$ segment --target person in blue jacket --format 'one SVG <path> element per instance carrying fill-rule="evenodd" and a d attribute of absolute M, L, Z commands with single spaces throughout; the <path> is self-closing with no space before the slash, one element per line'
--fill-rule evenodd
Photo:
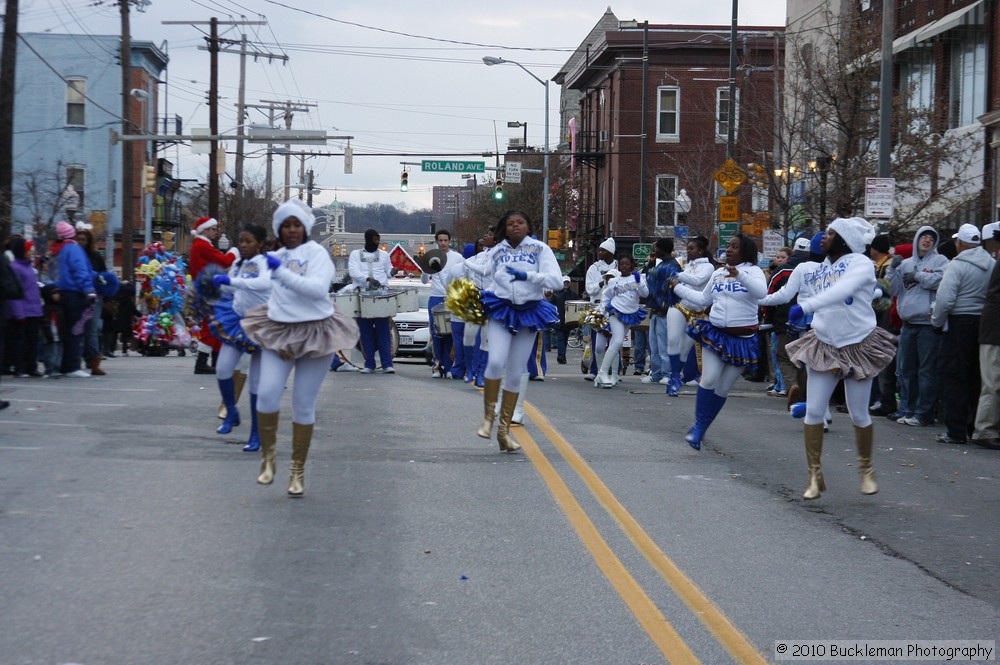
<path fill-rule="evenodd" d="M 68 222 L 60 221 L 56 227 L 57 240 L 50 246 L 51 258 L 49 265 L 50 277 L 60 291 L 63 310 L 63 329 L 59 331 L 63 341 L 63 353 L 60 371 L 65 377 L 84 378 L 91 376 L 81 366 L 82 346 L 86 319 L 99 314 L 96 310 L 95 274 L 85 250 L 75 241 L 76 231 Z"/>

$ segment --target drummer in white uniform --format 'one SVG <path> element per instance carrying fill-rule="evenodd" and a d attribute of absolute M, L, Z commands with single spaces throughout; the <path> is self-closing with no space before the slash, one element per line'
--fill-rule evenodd
<path fill-rule="evenodd" d="M 388 285 L 388 281 L 395 273 L 389 254 L 379 247 L 380 235 L 375 229 L 369 229 L 364 232 L 365 248 L 352 251 L 349 258 L 348 271 L 353 284 L 359 291 L 374 291 L 382 289 Z M 391 322 L 389 317 L 368 318 L 358 317 L 357 321 L 365 362 L 361 374 L 371 374 L 376 370 L 375 353 L 377 348 L 383 372 L 387 374 L 394 374 L 391 347 Z"/>

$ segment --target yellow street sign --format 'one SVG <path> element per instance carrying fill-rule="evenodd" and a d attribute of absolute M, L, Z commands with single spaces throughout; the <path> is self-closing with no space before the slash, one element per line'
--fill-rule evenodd
<path fill-rule="evenodd" d="M 737 196 L 719 196 L 719 221 L 724 222 L 735 222 L 739 220 L 739 205 Z"/>
<path fill-rule="evenodd" d="M 747 180 L 747 173 L 741 169 L 736 162 L 731 159 L 727 159 L 727 161 L 713 174 L 713 178 L 723 187 L 729 195 L 737 189 Z"/>

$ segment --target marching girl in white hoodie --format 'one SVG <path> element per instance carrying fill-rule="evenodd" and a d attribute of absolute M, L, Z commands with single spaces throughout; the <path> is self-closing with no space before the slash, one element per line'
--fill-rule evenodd
<path fill-rule="evenodd" d="M 544 299 L 544 291 L 561 288 L 563 277 L 552 250 L 544 243 L 532 238 L 533 227 L 526 213 L 509 210 L 500 220 L 494 235 L 497 243 L 488 253 L 488 260 L 483 264 L 469 265 L 470 269 L 492 276 L 492 291 L 483 291 L 482 298 L 488 321 L 486 326 L 489 342 L 489 355 L 484 376 L 484 419 L 477 433 L 481 437 L 489 439 L 495 415 L 495 408 L 499 397 L 501 378 L 505 381 L 500 410 L 497 437 L 500 449 L 506 452 L 516 451 L 521 447 L 509 437 L 509 428 L 519 393 L 506 387 L 518 386 L 538 331 L 558 325 L 559 319 L 556 307 Z"/>
<path fill-rule="evenodd" d="M 639 300 L 649 294 L 645 276 L 635 270 L 635 264 L 630 257 L 624 256 L 617 261 L 618 270 L 609 270 L 606 276 L 610 275 L 602 292 L 601 311 L 607 312 L 611 334 L 610 340 L 606 342 L 604 335 L 599 335 L 597 353 L 601 353 L 600 347 L 602 342 L 607 344 L 598 372 L 594 380 L 594 385 L 603 388 L 612 388 L 620 381 L 617 371 L 618 355 L 623 345 L 625 336 L 629 328 L 638 324 L 646 318 L 646 310 L 640 307 Z"/>
<path fill-rule="evenodd" d="M 686 327 L 696 319 L 704 317 L 704 308 L 687 299 L 683 299 L 668 309 L 666 316 L 667 338 L 667 354 L 670 366 L 666 393 L 673 397 L 679 395 L 682 385 L 681 373 L 695 340 L 686 333 Z M 709 244 L 707 238 L 700 236 L 688 240 L 687 251 L 688 260 L 683 270 L 676 276 L 679 282 L 697 291 L 703 290 L 716 268 L 709 256 Z"/>
<path fill-rule="evenodd" d="M 304 468 L 313 433 L 316 398 L 336 351 L 355 347 L 360 332 L 353 318 L 335 311 L 327 292 L 336 273 L 328 251 L 308 238 L 315 219 L 302 201 L 292 199 L 279 206 L 273 216 L 273 230 L 283 248 L 265 255 L 272 278 L 272 288 L 267 305 L 251 310 L 244 319 L 243 327 L 249 337 L 262 347 L 258 419 L 262 460 L 258 484 L 273 483 L 281 396 L 289 376 L 294 368 L 295 374 L 292 386 L 292 452 L 291 475 L 288 494 L 295 498 L 304 494 Z"/>
<path fill-rule="evenodd" d="M 815 272 L 807 275 L 803 287 L 813 294 L 789 310 L 789 323 L 813 313 L 812 328 L 806 335 L 786 345 L 791 361 L 808 369 L 807 396 L 804 433 L 809 479 L 803 498 L 816 499 L 825 488 L 820 462 L 822 450 L 824 415 L 833 391 L 839 381 L 843 379 L 847 406 L 854 425 L 862 493 L 873 494 L 879 491 L 871 461 L 873 442 L 873 427 L 868 407 L 872 380 L 893 358 L 895 350 L 890 334 L 876 325 L 876 316 L 871 304 L 875 293 L 876 281 L 873 262 L 862 253 L 875 236 L 874 227 L 862 218 L 839 218 L 831 222 L 820 247 L 827 257 Z"/>
<path fill-rule="evenodd" d="M 263 250 L 268 231 L 262 226 L 248 223 L 240 233 L 237 244 L 241 258 L 230 267 L 229 274 L 218 274 L 211 279 L 215 287 L 233 296 L 231 300 L 225 299 L 215 306 L 209 325 L 212 333 L 222 344 L 216 365 L 216 377 L 226 410 L 226 418 L 216 431 L 220 434 L 227 434 L 241 422 L 236 406 L 237 390 L 233 372 L 245 354 L 250 354 L 249 381 L 251 412 L 251 431 L 244 452 L 259 451 L 259 434 L 257 420 L 257 403 L 260 374 L 260 348 L 246 336 L 240 322 L 250 309 L 267 303 L 271 288 L 271 276 Z"/>
<path fill-rule="evenodd" d="M 761 269 L 757 266 L 758 254 L 754 240 L 739 233 L 731 239 L 726 250 L 726 265 L 714 272 L 704 289 L 700 292 L 678 282 L 674 288 L 676 294 L 702 308 L 711 306 L 708 320 L 696 319 L 688 326 L 687 333 L 702 345 L 702 375 L 699 383 L 695 411 L 695 421 L 685 438 L 694 449 L 700 450 L 705 433 L 720 411 L 733 384 L 745 368 L 754 368 L 758 361 L 758 346 L 756 337 L 758 325 L 758 300 L 766 294 L 767 282 Z"/>

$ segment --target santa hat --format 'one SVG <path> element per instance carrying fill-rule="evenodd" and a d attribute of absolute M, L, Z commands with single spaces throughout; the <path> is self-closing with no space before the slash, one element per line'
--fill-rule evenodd
<path fill-rule="evenodd" d="M 842 237 L 853 253 L 864 253 L 866 248 L 875 238 L 875 229 L 867 220 L 858 217 L 840 218 L 833 220 L 829 226 L 838 236 Z"/>
<path fill-rule="evenodd" d="M 193 231 L 196 235 L 200 235 L 209 229 L 218 226 L 219 222 L 215 218 L 209 217 L 200 217 L 195 223 L 193 227 Z"/>
<path fill-rule="evenodd" d="M 616 251 L 616 244 L 614 238 L 609 238 L 602 242 L 599 246 L 600 249 L 603 249 L 614 255 Z"/>
<path fill-rule="evenodd" d="M 284 221 L 290 217 L 294 217 L 298 219 L 304 227 L 307 239 L 311 233 L 315 219 L 310 208 L 302 201 L 298 199 L 290 199 L 278 207 L 273 214 L 273 231 L 276 238 L 280 237 L 279 232 L 281 226 Z"/>
<path fill-rule="evenodd" d="M 72 225 L 64 221 L 59 221 L 56 226 L 56 234 L 59 239 L 66 240 L 75 238 L 76 232 Z"/>

